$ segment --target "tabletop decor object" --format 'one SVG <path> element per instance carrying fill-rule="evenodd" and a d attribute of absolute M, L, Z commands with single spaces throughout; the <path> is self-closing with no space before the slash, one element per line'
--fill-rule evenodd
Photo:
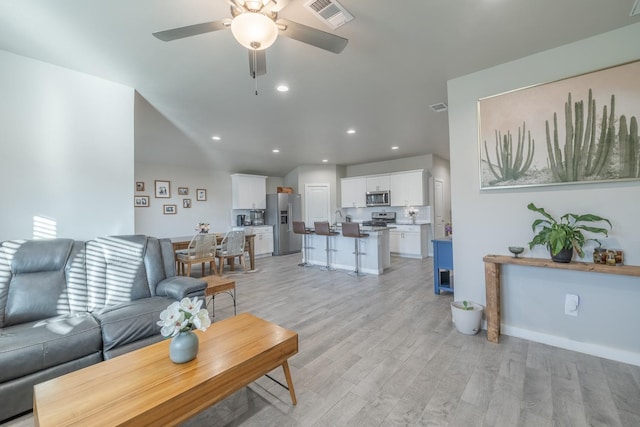
<path fill-rule="evenodd" d="M 405 208 L 405 216 L 409 218 L 410 218 L 412 224 L 415 224 L 416 218 L 419 212 L 419 210 L 411 206 L 407 206 L 409 207 Z"/>
<path fill-rule="evenodd" d="M 161 333 L 165 338 L 173 337 L 169 347 L 169 357 L 175 363 L 185 363 L 191 361 L 197 356 L 199 345 L 198 336 L 193 333 L 193 329 L 198 329 L 204 332 L 211 324 L 209 315 L 206 309 L 201 308 L 203 301 L 195 297 L 191 299 L 185 297 L 179 302 L 174 302 L 161 312 L 160 319 L 157 324 L 162 327 Z"/>
<path fill-rule="evenodd" d="M 554 218 L 542 208 L 539 208 L 530 202 L 527 208 L 542 215 L 546 219 L 536 219 L 532 224 L 532 230 L 537 233 L 529 244 L 530 250 L 536 245 L 541 245 L 545 246 L 549 249 L 553 261 L 568 263 L 572 260 L 574 249 L 580 257 L 584 256 L 583 246 L 589 240 L 593 240 L 599 243 L 598 239 L 588 238 L 585 237 L 584 232 L 588 232 L 594 234 L 602 234 L 608 237 L 608 230 L 605 228 L 584 225 L 584 223 L 589 223 L 606 222 L 611 229 L 612 225 L 608 219 L 592 214 L 587 214 L 579 215 L 571 213 L 564 214 L 558 221 Z"/>
<path fill-rule="evenodd" d="M 209 223 L 199 222 L 196 227 L 196 228 L 194 229 L 200 233 L 208 233 L 210 229 L 210 227 Z"/>
<path fill-rule="evenodd" d="M 515 258 L 518 258 L 519 254 L 523 253 L 524 249 L 523 247 L 511 246 L 509 246 L 508 249 L 511 253 L 513 253 Z"/>

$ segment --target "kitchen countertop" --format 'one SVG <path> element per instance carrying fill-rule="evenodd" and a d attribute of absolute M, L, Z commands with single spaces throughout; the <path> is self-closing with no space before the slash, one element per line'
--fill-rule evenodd
<path fill-rule="evenodd" d="M 393 225 L 389 226 L 381 227 L 383 226 L 362 226 L 361 224 L 360 229 L 361 231 L 372 232 L 380 232 L 386 230 L 394 229 Z M 333 225 L 330 227 L 331 231 L 341 231 L 342 226 L 338 225 Z M 310 230 L 315 230 L 312 228 L 307 228 Z"/>

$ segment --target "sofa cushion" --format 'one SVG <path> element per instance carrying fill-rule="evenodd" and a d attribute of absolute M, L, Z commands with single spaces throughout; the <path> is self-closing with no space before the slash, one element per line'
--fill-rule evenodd
<path fill-rule="evenodd" d="M 155 335 L 160 335 L 160 326 L 157 325 L 161 311 L 167 308 L 174 300 L 169 298 L 159 297 L 151 297 L 143 299 L 124 303 L 114 306 L 106 307 L 98 311 L 93 313 L 100 323 L 102 332 L 103 350 L 106 352 L 114 348 L 145 338 Z"/>
<path fill-rule="evenodd" d="M 44 241 L 5 242 L 2 246 L 2 256 L 4 260 L 0 281 L 0 298 L 6 305 L 0 304 L 4 309 L 0 314 L 4 314 L 0 320 L 0 327 L 4 327 L 44 319 L 71 312 L 67 290 L 67 262 L 72 254 L 76 257 L 78 252 L 73 240 L 67 239 L 42 240 Z M 80 288 L 81 293 L 85 292 Z M 83 294 L 80 299 L 84 298 Z"/>
<path fill-rule="evenodd" d="M 89 296 L 89 310 L 94 311 L 109 306 L 117 305 L 151 296 L 145 266 L 143 260 L 146 249 L 146 236 L 135 235 L 131 236 L 117 236 L 101 237 L 86 243 L 86 264 L 87 284 Z"/>
<path fill-rule="evenodd" d="M 100 330 L 98 323 L 95 318 L 88 313 L 83 312 L 64 315 L 34 322 L 25 323 L 0 329 L 0 383 L 17 378 L 80 358 L 101 351 L 102 345 Z"/>

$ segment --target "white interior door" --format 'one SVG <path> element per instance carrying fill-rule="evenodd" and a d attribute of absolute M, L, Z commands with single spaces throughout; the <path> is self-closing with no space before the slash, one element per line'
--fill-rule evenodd
<path fill-rule="evenodd" d="M 330 188 L 329 184 L 305 184 L 305 225 L 312 228 L 315 221 L 330 221 Z"/>
<path fill-rule="evenodd" d="M 433 205 L 434 213 L 434 232 L 435 238 L 440 238 L 445 236 L 444 223 L 444 185 L 443 181 L 436 178 L 434 181 L 434 207 Z"/>

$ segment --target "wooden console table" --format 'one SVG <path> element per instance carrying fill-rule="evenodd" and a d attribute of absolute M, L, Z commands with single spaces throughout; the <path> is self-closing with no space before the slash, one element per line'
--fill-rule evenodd
<path fill-rule="evenodd" d="M 640 266 L 629 266 L 623 265 L 613 266 L 609 265 L 580 262 L 573 261 L 569 263 L 557 263 L 549 259 L 533 258 L 516 258 L 511 256 L 499 255 L 488 255 L 483 258 L 485 267 L 486 307 L 487 329 L 487 339 L 492 342 L 497 343 L 499 339 L 500 331 L 500 290 L 501 264 L 509 264 L 533 267 L 540 267 L 569 270 L 631 276 L 640 276 Z"/>

